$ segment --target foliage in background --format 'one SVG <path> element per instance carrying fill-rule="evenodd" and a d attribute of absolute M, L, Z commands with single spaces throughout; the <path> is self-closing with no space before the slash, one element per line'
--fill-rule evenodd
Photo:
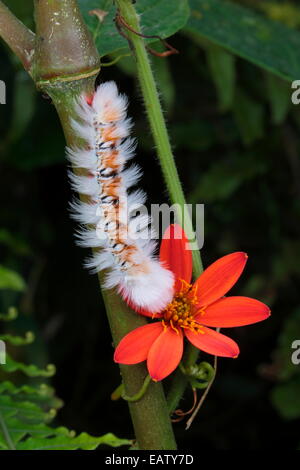
<path fill-rule="evenodd" d="M 33 365 L 28 365 L 13 359 L 8 352 L 1 351 L 0 372 L 0 450 L 95 450 L 100 444 L 115 447 L 132 444 L 129 440 L 117 438 L 114 434 L 108 433 L 100 437 L 95 437 L 83 432 L 78 435 L 64 427 L 52 427 L 48 424 L 55 418 L 57 412 L 63 405 L 62 401 L 56 397 L 54 389 L 46 383 L 17 385 L 9 379 L 12 372 L 21 372 L 28 377 L 48 378 L 53 376 L 56 368 L 52 365 L 48 365 L 46 369 L 41 369 Z M 0 289 L 24 290 L 25 286 L 20 276 L 13 271 L 1 267 L 0 274 Z M 24 337 L 8 334 L 0 334 L 0 339 L 5 345 L 20 346 L 32 343 L 34 336 L 30 331 Z M 7 314 L 0 314 L 0 320 L 6 322 L 16 320 L 17 314 L 15 308 L 10 308 Z"/>
<path fill-rule="evenodd" d="M 299 308 L 290 314 L 286 321 L 283 329 L 278 338 L 278 346 L 274 354 L 274 363 L 266 370 L 274 374 L 280 383 L 274 387 L 271 394 L 271 399 L 273 404 L 284 419 L 291 420 L 300 418 L 300 368 L 294 365 L 291 360 L 291 353 L 295 351 L 291 347 L 295 339 L 300 339 L 300 311 Z"/>
<path fill-rule="evenodd" d="M 185 26 L 189 16 L 189 6 L 187 0 L 177 0 L 175 3 L 168 0 L 158 0 L 151 2 L 147 0 L 139 0 L 136 4 L 136 9 L 140 17 L 144 35 L 155 35 L 167 38 Z M 123 49 L 128 50 L 128 43 L 126 39 L 120 35 L 115 26 L 114 19 L 116 12 L 116 8 L 110 0 L 79 0 L 79 4 L 83 13 L 85 20 L 91 31 L 101 57 Z M 104 19 L 99 19 L 99 16 L 90 13 L 96 10 L 100 10 L 105 13 Z M 151 39 L 147 42 L 154 42 Z"/>

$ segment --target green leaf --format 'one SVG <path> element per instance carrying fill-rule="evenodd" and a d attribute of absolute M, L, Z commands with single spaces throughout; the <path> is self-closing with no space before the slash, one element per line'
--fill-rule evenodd
<path fill-rule="evenodd" d="M 271 400 L 274 406 L 282 417 L 287 420 L 292 419 L 296 419 L 300 418 L 300 375 L 294 379 L 286 383 L 281 384 L 275 387 L 272 391 L 271 396 Z"/>
<path fill-rule="evenodd" d="M 187 0 L 178 0 L 174 1 L 166 0 L 138 0 L 136 3 L 136 10 L 140 16 L 142 29 L 145 35 L 158 35 L 163 38 L 167 38 L 185 26 L 189 16 L 189 9 Z M 85 20 L 95 40 L 99 53 L 101 57 L 121 49 L 128 49 L 128 44 L 126 39 L 122 37 L 116 28 L 114 21 L 116 8 L 113 4 L 112 0 L 79 0 L 79 5 Z M 99 19 L 96 15 L 91 15 L 90 12 L 95 9 L 99 9 L 108 13 L 101 23 Z M 150 43 L 158 39 L 146 40 Z"/>
<path fill-rule="evenodd" d="M 57 410 L 62 407 L 62 401 L 56 397 L 54 389 L 45 384 L 35 386 L 26 384 L 18 387 L 9 381 L 0 382 L 0 450 L 74 450 L 78 449 L 87 450 L 93 450 L 103 444 L 114 447 L 125 445 L 131 446 L 133 441 L 126 439 L 121 439 L 110 433 L 97 437 L 91 436 L 86 433 L 82 433 L 77 436 L 75 432 L 64 427 L 52 428 L 48 424 L 56 415 Z M 31 377 L 48 377 L 54 374 L 56 368 L 52 365 L 48 366 L 46 370 L 42 370 L 33 365 L 26 365 L 15 361 L 7 355 L 5 364 L 1 365 L 1 370 L 7 373 L 19 370 Z M 23 338 L 2 334 L 1 338 L 16 345 L 26 344 L 33 339 L 31 333 Z"/>
<path fill-rule="evenodd" d="M 223 112 L 230 110 L 233 104 L 235 87 L 235 57 L 223 49 L 215 45 L 211 45 L 206 50 L 207 60 L 208 64 L 216 89 L 218 97 L 220 111 Z"/>
<path fill-rule="evenodd" d="M 22 397 L 31 397 L 34 401 L 40 396 L 41 388 L 35 389 L 34 387 L 24 386 L 20 388 L 15 387 L 11 382 L 4 382 L 0 387 L 0 449 L 31 450 L 74 450 L 78 449 L 89 450 L 93 450 L 102 444 L 108 445 L 114 447 L 118 447 L 122 445 L 131 445 L 133 441 L 126 439 L 120 439 L 113 434 L 109 433 L 99 437 L 90 436 L 86 433 L 82 433 L 77 436 L 74 431 L 71 431 L 64 427 L 53 428 L 46 424 L 55 417 L 55 409 L 49 409 L 49 403 L 46 401 L 47 407 L 44 402 L 42 408 L 38 402 L 22 400 Z M 44 390 L 52 396 L 52 389 L 49 388 Z"/>
<path fill-rule="evenodd" d="M 270 103 L 272 116 L 272 122 L 276 125 L 282 124 L 286 117 L 291 106 L 291 89 L 289 84 L 281 79 L 272 74 L 267 73 L 265 77 L 266 86 L 268 99 Z"/>
<path fill-rule="evenodd" d="M 16 272 L 5 267 L 1 265 L 0 266 L 0 289 L 9 289 L 17 291 L 22 291 L 24 290 L 26 286 L 25 282 L 21 276 Z"/>
<path fill-rule="evenodd" d="M 0 340 L 7 342 L 15 346 L 18 346 L 31 344 L 34 340 L 34 336 L 33 332 L 29 331 L 27 331 L 24 337 L 16 336 L 15 336 L 8 334 L 0 335 Z"/>
<path fill-rule="evenodd" d="M 131 445 L 132 441 L 125 439 L 119 439 L 111 432 L 99 437 L 95 437 L 91 436 L 86 433 L 82 433 L 76 437 L 62 435 L 49 437 L 48 439 L 29 438 L 25 441 L 18 444 L 18 450 L 74 450 L 78 449 L 85 450 L 93 450 L 102 444 L 108 445 L 112 447 L 118 447 L 124 445 Z M 55 433 L 54 429 L 51 433 Z"/>
<path fill-rule="evenodd" d="M 266 70 L 271 72 L 286 80 L 295 80 L 300 78 L 300 33 L 272 20 L 266 18 L 250 9 L 240 6 L 224 0 L 190 0 L 191 16 L 184 31 L 196 39 L 204 37 L 214 43 Z"/>
<path fill-rule="evenodd" d="M 8 312 L 4 314 L 2 313 L 0 313 L 0 320 L 3 321 L 11 321 L 17 318 L 18 314 L 18 312 L 16 308 L 14 307 L 10 307 L 8 310 Z"/>
<path fill-rule="evenodd" d="M 1 369 L 6 372 L 10 372 L 21 371 L 25 374 L 30 377 L 52 377 L 55 373 L 55 367 L 52 363 L 47 365 L 46 369 L 41 369 L 34 365 L 28 365 L 18 362 L 13 359 L 6 353 L 6 364 L 1 365 Z"/>
<path fill-rule="evenodd" d="M 12 417 L 16 417 L 24 422 L 31 423 L 49 422 L 56 415 L 55 410 L 46 411 L 37 404 L 33 402 L 25 401 L 19 401 L 14 399 L 14 397 L 7 395 L 1 395 L 0 400 L 0 411 L 3 419 L 7 420 Z"/>
<path fill-rule="evenodd" d="M 28 401 L 50 409 L 59 410 L 63 405 L 62 400 L 58 398 L 55 394 L 55 390 L 47 384 L 41 384 L 37 386 L 22 385 L 21 387 L 17 387 L 9 381 L 5 381 L 0 384 L 0 394 L 4 394 L 8 395 L 17 401 Z"/>
<path fill-rule="evenodd" d="M 257 140 L 263 137 L 264 131 L 264 108 L 262 104 L 254 99 L 248 95 L 241 89 L 237 89 L 235 95 L 233 110 L 234 118 L 243 141 L 245 145 L 250 145 Z"/>
<path fill-rule="evenodd" d="M 11 417 L 5 423 L 8 427 L 8 432 L 11 439 L 16 450 L 20 450 L 21 441 L 31 436 L 33 436 L 29 438 L 34 442 L 36 438 L 40 440 L 43 438 L 45 443 L 47 442 L 47 438 L 54 435 L 58 435 L 66 436 L 72 438 L 74 433 L 63 427 L 58 428 L 54 429 L 48 426 L 44 423 L 33 423 L 27 422 L 25 423 L 17 418 Z M 3 435 L 1 440 L 1 430 L 0 432 L 0 447 L 7 449 L 7 443 Z M 26 450 L 36 450 L 31 448 L 28 444 Z M 24 443 L 28 441 L 25 440 Z"/>

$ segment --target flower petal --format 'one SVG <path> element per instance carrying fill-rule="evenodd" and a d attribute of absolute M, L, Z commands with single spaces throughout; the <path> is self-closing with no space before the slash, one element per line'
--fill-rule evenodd
<path fill-rule="evenodd" d="M 161 318 L 163 317 L 163 313 L 153 313 L 141 308 L 135 308 L 135 311 L 140 314 L 144 316 L 148 317 L 152 319 Z"/>
<path fill-rule="evenodd" d="M 148 356 L 147 363 L 148 370 L 150 375 L 153 380 L 158 381 L 162 380 L 174 371 L 178 365 L 182 357 L 183 351 L 183 334 L 181 329 L 178 329 L 178 333 L 168 326 L 160 335 L 151 346 Z"/>
<path fill-rule="evenodd" d="M 186 329 L 185 334 L 189 341 L 196 347 L 204 352 L 218 356 L 236 358 L 239 353 L 239 348 L 237 344 L 230 338 L 216 331 L 205 327 L 200 328 L 203 332 L 196 333 Z"/>
<path fill-rule="evenodd" d="M 268 306 L 258 300 L 246 297 L 238 296 L 228 297 L 215 302 L 206 308 L 204 314 L 200 314 L 194 317 L 201 324 L 213 327 L 234 327 L 252 324 L 264 320 L 270 316 L 270 310 Z"/>
<path fill-rule="evenodd" d="M 153 319 L 160 318 L 164 315 L 161 313 L 156 313 L 150 312 L 145 309 L 141 307 L 139 307 L 132 302 L 131 301 L 130 299 L 126 299 L 126 302 L 129 307 L 137 313 L 150 318 Z"/>
<path fill-rule="evenodd" d="M 219 259 L 208 267 L 199 277 L 193 286 L 197 286 L 198 306 L 203 306 L 211 304 L 225 295 L 237 281 L 241 274 L 245 266 L 248 257 L 246 253 L 240 252 L 235 252 Z"/>
<path fill-rule="evenodd" d="M 189 247 L 189 243 L 184 231 L 180 225 L 176 224 L 171 224 L 166 230 L 163 237 L 160 249 L 160 259 L 166 267 L 170 269 L 176 276 L 175 290 L 179 291 L 182 285 L 179 279 L 183 280 L 190 284 L 192 276 L 192 253 Z"/>
<path fill-rule="evenodd" d="M 135 364 L 143 361 L 147 359 L 148 352 L 154 342 L 157 338 L 163 331 L 163 326 L 161 322 L 144 325 L 137 328 L 126 335 L 120 342 L 115 351 L 114 356 L 114 361 L 118 363 L 125 364 Z"/>

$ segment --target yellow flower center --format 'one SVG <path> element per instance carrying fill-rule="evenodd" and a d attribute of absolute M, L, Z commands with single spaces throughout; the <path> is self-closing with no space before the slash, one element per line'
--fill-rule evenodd
<path fill-rule="evenodd" d="M 164 327 L 171 326 L 178 334 L 178 328 L 182 328 L 189 329 L 196 333 L 203 333 L 201 326 L 194 318 L 195 314 L 204 313 L 203 309 L 200 310 L 195 308 L 196 304 L 198 303 L 197 294 L 197 288 L 190 284 L 182 280 L 181 279 L 182 286 L 180 292 L 176 293 L 171 303 L 167 306 L 163 312 L 163 322 Z"/>

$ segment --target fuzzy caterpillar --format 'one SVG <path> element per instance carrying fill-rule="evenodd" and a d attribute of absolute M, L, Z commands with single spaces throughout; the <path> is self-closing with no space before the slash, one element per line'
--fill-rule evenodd
<path fill-rule="evenodd" d="M 125 169 L 126 162 L 134 156 L 134 140 L 128 137 L 132 122 L 126 117 L 127 103 L 126 97 L 119 94 L 115 82 L 105 82 L 98 87 L 90 101 L 84 96 L 79 97 L 75 104 L 76 119 L 72 119 L 71 124 L 75 134 L 86 143 L 81 147 L 67 148 L 67 156 L 74 169 L 80 169 L 80 174 L 70 172 L 69 176 L 74 190 L 84 196 L 86 200 L 76 200 L 71 203 L 72 217 L 81 224 L 81 228 L 77 234 L 78 244 L 84 247 L 94 248 L 93 256 L 86 262 L 86 266 L 95 273 L 106 269 L 105 288 L 116 287 L 123 298 L 137 309 L 144 309 L 153 313 L 161 311 L 171 300 L 173 295 L 174 275 L 164 267 L 154 255 L 156 246 L 149 231 L 150 218 L 140 215 L 135 217 L 131 216 L 145 201 L 145 194 L 141 191 L 137 190 L 128 194 L 128 189 L 137 183 L 140 176 L 140 169 L 134 165 Z"/>

